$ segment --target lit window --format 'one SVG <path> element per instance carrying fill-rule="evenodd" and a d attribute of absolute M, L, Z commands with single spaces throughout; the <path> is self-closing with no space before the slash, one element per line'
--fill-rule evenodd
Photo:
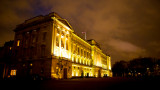
<path fill-rule="evenodd" d="M 32 43 L 33 45 L 36 41 L 36 36 L 34 34 L 32 37 Z"/>
<path fill-rule="evenodd" d="M 20 44 L 20 40 L 17 41 L 17 46 L 21 45 Z"/>
<path fill-rule="evenodd" d="M 16 70 L 11 70 L 11 71 L 10 75 L 13 76 L 17 75 L 16 74 Z"/>
<path fill-rule="evenodd" d="M 8 48 L 11 50 L 12 48 L 13 47 Z"/>
<path fill-rule="evenodd" d="M 32 66 L 32 63 L 30 63 L 30 66 Z"/>

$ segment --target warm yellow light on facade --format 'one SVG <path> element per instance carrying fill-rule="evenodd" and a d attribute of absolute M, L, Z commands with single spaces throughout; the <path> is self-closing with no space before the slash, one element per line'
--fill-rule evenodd
<path fill-rule="evenodd" d="M 72 57 L 72 62 L 74 62 L 74 57 Z"/>
<path fill-rule="evenodd" d="M 78 76 L 78 72 L 76 72 L 76 76 Z"/>
<path fill-rule="evenodd" d="M 69 34 L 68 30 L 66 33 L 67 34 Z"/>
<path fill-rule="evenodd" d="M 53 18 L 57 23 L 57 29 L 59 29 L 59 33 L 58 30 L 56 34 L 55 34 L 58 39 L 57 41 L 59 41 L 57 46 L 55 43 L 56 46 L 54 48 L 54 55 L 58 57 L 64 57 L 68 59 L 66 60 L 71 60 L 72 64 L 72 70 L 70 75 L 73 76 L 81 76 L 81 73 L 83 73 L 83 76 L 91 76 L 98 77 L 99 75 L 98 70 L 99 69 L 91 67 L 93 62 L 93 66 L 103 67 L 101 68 L 105 70 L 100 73 L 101 75 L 99 76 L 104 76 L 104 74 L 106 74 L 110 75 L 108 69 L 110 70 L 111 68 L 111 66 L 108 61 L 111 58 L 109 58 L 104 54 L 103 54 L 101 49 L 100 49 L 94 45 L 92 45 L 81 38 L 75 34 L 73 30 L 71 30 L 71 28 L 61 22 L 60 20 L 53 17 Z M 60 78 L 60 75 L 63 79 L 63 73 L 62 75 L 58 74 L 58 78 Z M 74 42 L 72 42 L 72 38 L 75 38 L 76 41 Z M 77 44 L 76 42 L 82 43 L 82 46 Z M 103 63 L 104 61 L 105 58 L 106 63 Z M 103 57 L 104 55 L 104 59 Z M 60 38 L 62 39 L 59 39 Z"/>
<path fill-rule="evenodd" d="M 111 70 L 111 57 L 109 57 L 109 70 Z"/>
<path fill-rule="evenodd" d="M 70 28 L 66 26 L 67 30 L 71 29 Z"/>
<path fill-rule="evenodd" d="M 76 63 L 78 63 L 78 59 L 76 59 Z"/>
<path fill-rule="evenodd" d="M 57 28 L 60 29 L 59 25 Z"/>
<path fill-rule="evenodd" d="M 64 27 L 62 30 L 63 31 L 65 31 Z"/>
<path fill-rule="evenodd" d="M 72 76 L 74 76 L 74 72 L 72 72 Z"/>

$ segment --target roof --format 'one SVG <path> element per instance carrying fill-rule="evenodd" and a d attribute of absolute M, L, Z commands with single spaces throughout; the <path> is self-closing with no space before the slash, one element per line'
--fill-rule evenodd
<path fill-rule="evenodd" d="M 17 26 L 14 30 L 15 32 L 26 28 L 32 26 L 46 22 L 47 22 L 54 20 L 50 17 L 54 17 L 58 18 L 59 22 L 60 21 L 67 26 L 72 29 L 71 25 L 67 22 L 68 21 L 60 17 L 57 13 L 53 12 L 49 14 L 44 16 L 42 15 L 37 16 L 24 21 L 24 23 L 17 25 Z"/>
<path fill-rule="evenodd" d="M 88 40 L 86 41 L 88 42 L 92 45 L 96 45 L 99 49 L 101 49 L 100 45 L 93 39 Z"/>
<path fill-rule="evenodd" d="M 70 25 L 66 19 L 57 19 L 67 26 L 72 29 L 71 25 Z"/>

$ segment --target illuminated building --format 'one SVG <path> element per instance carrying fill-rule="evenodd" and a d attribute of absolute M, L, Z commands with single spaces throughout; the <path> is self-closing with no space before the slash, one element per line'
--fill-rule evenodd
<path fill-rule="evenodd" d="M 18 76 L 22 76 L 38 74 L 38 75 L 49 78 L 61 78 L 82 77 L 97 77 L 110 76 L 112 75 L 111 70 L 111 57 L 104 54 L 95 40 L 90 40 L 86 41 L 74 33 L 74 31 L 69 23 L 64 19 L 59 16 L 55 13 L 51 13 L 45 16 L 38 16 L 31 19 L 27 20 L 23 23 L 17 26 L 15 30 L 15 40 L 14 49 L 15 53 L 14 54 L 16 58 L 15 61 L 17 61 L 16 67 L 17 69 L 16 75 Z"/>

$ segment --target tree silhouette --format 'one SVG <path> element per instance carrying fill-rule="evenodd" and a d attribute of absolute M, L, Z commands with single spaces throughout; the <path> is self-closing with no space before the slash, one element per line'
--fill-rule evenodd
<path fill-rule="evenodd" d="M 160 59 L 150 58 L 151 57 L 146 57 L 144 58 L 136 58 L 127 62 L 123 60 L 120 61 L 115 63 L 112 68 L 113 76 L 128 76 L 126 75 L 135 76 L 139 76 L 137 75 L 142 76 L 151 76 L 160 75 Z"/>

